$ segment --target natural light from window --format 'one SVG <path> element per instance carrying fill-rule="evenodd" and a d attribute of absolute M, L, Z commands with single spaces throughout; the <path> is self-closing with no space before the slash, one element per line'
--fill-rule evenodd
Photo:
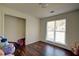
<path fill-rule="evenodd" d="M 64 44 L 65 44 L 65 40 L 66 28 L 66 19 L 61 19 L 63 20 L 50 21 L 47 22 L 47 31 L 46 40 L 57 43 Z"/>

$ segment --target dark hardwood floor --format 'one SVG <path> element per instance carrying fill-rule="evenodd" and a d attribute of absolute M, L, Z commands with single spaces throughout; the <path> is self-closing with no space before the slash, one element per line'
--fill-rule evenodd
<path fill-rule="evenodd" d="M 17 48 L 14 54 L 16 55 L 14 56 L 74 56 L 74 54 L 72 52 L 62 48 L 56 47 L 58 46 L 51 45 L 47 43 L 39 41 L 40 42 L 38 42 L 31 44 L 30 44 L 25 47 L 21 47 Z"/>

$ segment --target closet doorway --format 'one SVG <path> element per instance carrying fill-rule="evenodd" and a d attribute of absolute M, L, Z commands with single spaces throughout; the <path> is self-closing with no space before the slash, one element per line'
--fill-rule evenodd
<path fill-rule="evenodd" d="M 25 23 L 26 25 L 26 19 L 21 18 L 13 16 L 7 15 L 5 15 L 4 20 L 4 37 L 6 37 L 7 38 L 9 42 L 17 42 L 17 40 L 25 38 L 25 32 L 26 34 L 25 27 L 26 29 Z"/>

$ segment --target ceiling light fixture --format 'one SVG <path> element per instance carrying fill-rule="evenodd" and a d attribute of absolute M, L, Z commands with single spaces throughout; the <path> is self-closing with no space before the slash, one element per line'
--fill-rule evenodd
<path fill-rule="evenodd" d="M 54 11 L 50 11 L 50 13 L 54 13 Z"/>
<path fill-rule="evenodd" d="M 39 5 L 43 8 L 45 8 L 49 5 L 46 3 L 39 3 Z"/>

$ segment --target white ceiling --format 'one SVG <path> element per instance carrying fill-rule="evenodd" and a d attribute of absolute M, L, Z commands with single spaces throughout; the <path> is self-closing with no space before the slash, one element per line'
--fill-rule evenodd
<path fill-rule="evenodd" d="M 24 13 L 33 15 L 34 16 L 40 18 L 52 16 L 57 15 L 61 13 L 63 13 L 71 11 L 78 9 L 79 9 L 79 4 L 77 3 L 72 3 L 74 4 L 70 3 L 62 3 L 64 4 L 58 3 L 49 3 L 47 7 L 45 8 L 41 8 L 39 4 L 37 3 L 3 3 L 5 4 L 0 4 L 1 5 L 14 9 Z M 54 11 L 54 13 L 50 13 L 50 11 Z"/>

